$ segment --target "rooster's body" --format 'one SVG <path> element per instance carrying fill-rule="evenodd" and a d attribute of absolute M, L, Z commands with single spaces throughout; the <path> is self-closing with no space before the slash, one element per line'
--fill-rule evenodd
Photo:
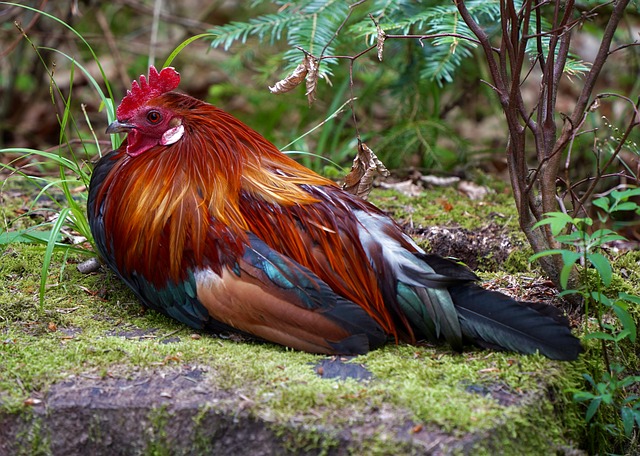
<path fill-rule="evenodd" d="M 107 263 L 146 305 L 193 327 L 237 331 L 305 351 L 332 354 L 361 354 L 381 345 L 389 339 L 407 341 L 444 339 L 459 351 L 465 341 L 525 353 L 540 352 L 553 359 L 576 359 L 581 347 L 556 309 L 550 306 L 519 303 L 499 293 L 486 291 L 474 283 L 478 279 L 470 270 L 437 256 L 425 254 L 397 225 L 374 206 L 339 189 L 336 184 L 298 164 L 237 119 L 211 105 L 173 91 L 179 83 L 179 75 L 169 67 L 158 73 L 151 67 L 148 83 L 142 76 L 118 107 L 117 118 L 107 132 L 128 131 L 128 138 L 119 149 L 104 156 L 96 166 L 91 180 L 88 214 L 98 250 Z"/>

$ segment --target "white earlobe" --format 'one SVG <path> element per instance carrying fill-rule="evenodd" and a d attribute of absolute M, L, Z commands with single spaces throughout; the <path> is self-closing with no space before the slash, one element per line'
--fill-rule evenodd
<path fill-rule="evenodd" d="M 176 143 L 184 134 L 184 125 L 179 125 L 175 127 L 168 130 L 162 135 L 160 143 L 163 145 L 168 145 Z"/>

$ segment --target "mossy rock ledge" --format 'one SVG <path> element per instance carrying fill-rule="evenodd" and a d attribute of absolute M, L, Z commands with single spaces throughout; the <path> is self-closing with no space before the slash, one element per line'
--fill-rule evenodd
<path fill-rule="evenodd" d="M 278 412 L 269 408 L 269 404 L 257 405 L 253 399 L 238 391 L 220 389 L 204 369 L 193 366 L 152 370 L 125 378 L 90 378 L 79 375 L 51 385 L 43 396 L 42 402 L 20 411 L 1 412 L 0 420 L 0 454 L 214 454 L 237 455 L 316 454 L 578 454 L 556 438 L 559 430 L 542 427 L 549 398 L 540 392 L 514 394 L 497 387 L 493 392 L 486 387 L 470 385 L 460 391 L 459 395 L 480 394 L 509 408 L 502 419 L 491 418 L 490 426 L 460 432 L 454 428 L 447 431 L 434 423 L 418 423 L 414 414 L 405 408 L 390 403 L 374 407 L 369 401 L 340 407 L 322 406 L 300 410 L 296 416 L 278 417 Z M 459 401 L 461 409 L 466 407 L 464 397 L 426 399 L 416 396 L 415 401 Z M 326 414 L 326 407 L 332 408 L 335 420 Z"/>

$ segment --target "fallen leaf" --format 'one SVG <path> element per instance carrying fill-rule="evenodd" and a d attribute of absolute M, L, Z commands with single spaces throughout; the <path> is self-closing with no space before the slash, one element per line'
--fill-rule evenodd
<path fill-rule="evenodd" d="M 22 403 L 26 406 L 33 406 L 42 403 L 42 400 L 35 398 L 28 398 Z"/>
<path fill-rule="evenodd" d="M 418 185 L 414 184 L 412 180 L 402 181 L 403 182 L 391 183 L 392 184 L 382 182 L 380 185 L 383 188 L 389 189 L 393 189 L 402 193 L 410 197 L 416 197 L 422 195 L 422 187 Z"/>
<path fill-rule="evenodd" d="M 382 62 L 383 61 L 383 57 L 384 43 L 386 39 L 386 34 L 379 25 L 380 24 L 376 23 L 377 37 L 377 54 L 378 60 Z"/>
<path fill-rule="evenodd" d="M 460 178 L 456 176 L 444 177 L 437 176 L 431 175 L 424 175 L 420 176 L 420 180 L 431 185 L 441 187 L 450 186 L 456 183 L 460 182 Z"/>
<path fill-rule="evenodd" d="M 472 182 L 466 181 L 461 181 L 458 185 L 458 190 L 472 200 L 481 200 L 485 198 L 489 192 L 488 188 L 483 186 L 478 185 Z"/>
<path fill-rule="evenodd" d="M 453 209 L 453 205 L 447 200 L 440 198 L 439 197 L 436 201 L 441 205 L 442 209 L 446 212 L 451 212 Z"/>

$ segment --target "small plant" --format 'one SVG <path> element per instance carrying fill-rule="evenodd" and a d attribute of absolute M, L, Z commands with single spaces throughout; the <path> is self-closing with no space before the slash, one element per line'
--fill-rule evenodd
<path fill-rule="evenodd" d="M 88 187 L 91 173 L 88 164 L 89 158 L 101 149 L 86 112 L 84 116 L 91 133 L 89 139 L 81 131 L 80 122 L 74 115 L 72 107 L 73 82 L 76 68 L 82 71 L 98 93 L 107 116 L 110 121 L 115 119 L 115 110 L 110 86 L 98 58 L 89 44 L 74 28 L 55 16 L 28 6 L 7 3 L 8 5 L 17 6 L 39 13 L 67 28 L 84 43 L 96 62 L 103 78 L 107 93 L 103 91 L 100 85 L 85 68 L 73 58 L 57 50 L 38 46 L 32 42 L 20 25 L 16 23 L 16 27 L 31 46 L 49 75 L 51 100 L 54 108 L 60 107 L 56 115 L 60 129 L 59 145 L 55 151 L 18 148 L 0 149 L 0 154 L 19 154 L 19 159 L 28 159 L 31 167 L 46 167 L 52 164 L 58 167 L 59 179 L 55 180 L 47 179 L 30 174 L 24 167 L 20 168 L 13 166 L 14 161 L 7 164 L 0 164 L 12 174 L 20 176 L 40 190 L 33 200 L 28 215 L 35 213 L 36 204 L 46 197 L 55 203 L 54 216 L 46 217 L 43 222 L 17 230 L 9 231 L 10 223 L 0 229 L 0 246 L 15 242 L 34 242 L 45 246 L 39 293 L 41 310 L 52 256 L 55 250 L 62 250 L 67 254 L 73 251 L 92 254 L 86 243 L 92 244 L 92 239 L 82 200 L 86 198 L 86 192 L 75 192 L 74 188 Z M 71 62 L 71 68 L 68 94 L 63 93 L 54 77 L 55 65 L 49 66 L 41 54 L 40 49 L 56 52 Z M 112 147 L 117 147 L 120 139 L 112 138 Z M 80 138 L 79 142 L 71 138 Z M 75 236 L 70 233 L 80 234 Z"/>
<path fill-rule="evenodd" d="M 74 190 L 88 188 L 91 175 L 90 161 L 97 155 L 101 156 L 102 145 L 96 136 L 87 113 L 82 109 L 86 127 L 81 125 L 81 121 L 75 116 L 76 109 L 72 102 L 74 76 L 77 68 L 82 71 L 99 98 L 108 123 L 116 119 L 114 98 L 109 81 L 93 48 L 76 29 L 56 16 L 29 6 L 5 2 L 0 3 L 20 7 L 40 14 L 66 28 L 84 44 L 100 72 L 102 83 L 95 79 L 87 69 L 73 57 L 60 51 L 35 44 L 20 25 L 16 23 L 18 29 L 29 44 L 46 70 L 50 83 L 51 101 L 56 113 L 60 131 L 58 147 L 51 150 L 42 150 L 22 148 L 10 148 L 0 149 L 0 154 L 18 155 L 18 158 L 6 164 L 0 163 L 0 167 L 5 168 L 12 175 L 18 176 L 39 190 L 30 205 L 29 211 L 18 218 L 26 218 L 40 211 L 37 207 L 46 198 L 54 203 L 53 215 L 48 214 L 42 222 L 17 229 L 13 227 L 17 219 L 4 222 L 4 226 L 0 226 L 0 247 L 16 242 L 29 242 L 43 245 L 45 249 L 43 259 L 39 292 L 40 308 L 42 308 L 52 258 L 54 251 L 63 251 L 65 256 L 72 252 L 94 256 L 93 239 L 85 212 L 87 192 Z M 64 93 L 55 79 L 55 64 L 48 65 L 40 50 L 52 51 L 71 62 L 68 90 Z M 168 66 L 185 47 L 194 41 L 209 35 L 205 33 L 188 38 L 174 49 L 162 66 Z M 32 167 L 50 169 L 52 165 L 58 168 L 59 178 L 53 180 L 29 172 Z M 109 147 L 117 149 L 123 139 L 117 135 L 112 135 Z M 28 166 L 17 167 L 14 163 L 25 160 L 29 162 Z M 0 189 L 9 184 L 5 181 Z"/>
<path fill-rule="evenodd" d="M 601 356 L 594 359 L 596 363 L 588 364 L 589 372 L 583 374 L 586 388 L 573 391 L 573 401 L 586 404 L 585 420 L 589 427 L 588 441 L 592 451 L 599 454 L 603 451 L 626 449 L 637 443 L 640 427 L 640 377 L 637 373 L 637 355 L 635 349 L 637 342 L 637 319 L 640 308 L 640 296 L 618 291 L 612 298 L 609 292 L 613 276 L 612 264 L 602 252 L 607 243 L 626 239 L 609 228 L 592 229 L 595 222 L 590 218 L 573 218 L 564 213 L 547 213 L 547 218 L 537 223 L 536 227 L 548 224 L 556 239 L 567 248 L 549 250 L 533 255 L 532 260 L 545 255 L 560 255 L 564 264 L 559 278 L 564 289 L 561 295 L 578 294 L 584 301 L 584 340 L 600 341 L 599 345 L 592 347 L 600 350 Z M 592 205 L 601 210 L 597 217 L 602 225 L 609 222 L 616 228 L 616 222 L 611 222 L 615 214 L 623 212 L 634 212 L 640 215 L 640 206 L 630 198 L 640 196 L 640 188 L 621 191 L 613 190 L 608 197 L 597 198 Z M 568 289 L 570 273 L 576 266 L 580 275 L 580 285 L 575 289 Z"/>

